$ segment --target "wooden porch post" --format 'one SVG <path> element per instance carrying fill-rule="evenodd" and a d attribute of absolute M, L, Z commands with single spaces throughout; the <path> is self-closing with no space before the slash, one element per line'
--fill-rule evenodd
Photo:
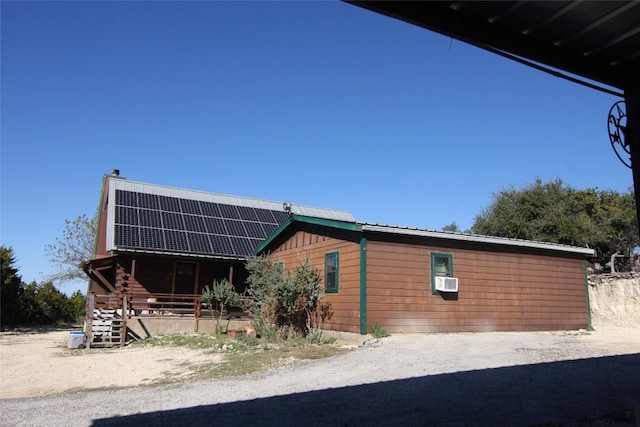
<path fill-rule="evenodd" d="M 130 277 L 133 279 L 135 279 L 136 265 L 136 259 L 134 256 L 132 259 L 131 268 L 131 272 Z"/>
<path fill-rule="evenodd" d="M 233 265 L 230 265 L 229 274 L 229 282 L 233 287 L 233 274 L 234 268 L 233 270 Z"/>
<path fill-rule="evenodd" d="M 86 325 L 85 326 L 86 344 L 86 348 L 89 349 L 93 338 L 92 332 L 93 328 L 93 316 L 95 304 L 95 292 L 91 291 L 87 293 L 86 301 L 85 316 Z"/>
<path fill-rule="evenodd" d="M 120 347 L 124 347 L 126 340 L 127 328 L 128 308 L 128 304 L 126 294 L 124 296 L 123 294 L 122 305 L 123 314 L 122 319 L 120 341 L 119 345 Z"/>

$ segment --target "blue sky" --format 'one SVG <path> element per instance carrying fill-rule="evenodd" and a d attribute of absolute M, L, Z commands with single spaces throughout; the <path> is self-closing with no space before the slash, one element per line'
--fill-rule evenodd
<path fill-rule="evenodd" d="M 626 192 L 632 184 L 631 172 L 618 161 L 609 144 L 606 127 L 607 111 L 618 98 L 540 72 L 447 37 L 341 2 L 1 2 L 1 244 L 13 247 L 23 281 L 41 281 L 53 271 L 43 250 L 63 232 L 64 220 L 96 212 L 103 175 L 117 167 L 126 179 L 169 186 L 346 210 L 362 221 L 438 229 L 454 221 L 465 230 L 500 189 L 559 178 L 575 188 L 595 187 Z M 87 288 L 84 282 L 58 285 L 64 292 Z"/>

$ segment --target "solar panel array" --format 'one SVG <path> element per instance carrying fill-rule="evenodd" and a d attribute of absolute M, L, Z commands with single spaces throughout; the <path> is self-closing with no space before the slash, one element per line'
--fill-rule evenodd
<path fill-rule="evenodd" d="M 115 205 L 115 245 L 120 248 L 138 249 L 167 252 L 175 252 L 240 257 L 247 256 L 288 218 L 288 214 L 283 211 L 255 208 L 165 196 L 161 195 L 121 190 L 116 190 Z"/>

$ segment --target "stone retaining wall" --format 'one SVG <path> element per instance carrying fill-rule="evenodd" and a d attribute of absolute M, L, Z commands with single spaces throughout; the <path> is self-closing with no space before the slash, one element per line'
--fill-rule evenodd
<path fill-rule="evenodd" d="M 588 277 L 588 283 L 591 312 L 593 317 L 611 320 L 615 320 L 633 322 L 640 322 L 640 273 L 636 272 L 631 272 L 627 273 L 593 274 Z"/>

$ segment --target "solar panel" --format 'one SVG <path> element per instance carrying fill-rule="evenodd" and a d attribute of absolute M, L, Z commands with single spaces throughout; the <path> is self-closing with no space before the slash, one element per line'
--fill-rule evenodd
<path fill-rule="evenodd" d="M 250 244 L 252 249 L 251 250 L 252 253 L 254 249 L 255 249 L 262 243 L 264 239 L 249 239 Z"/>
<path fill-rule="evenodd" d="M 191 215 L 185 215 L 183 217 L 186 230 L 198 232 L 203 233 L 207 232 L 204 221 L 203 217 L 199 216 Z"/>
<path fill-rule="evenodd" d="M 246 257 L 288 218 L 288 213 L 281 211 L 172 197 L 165 195 L 128 191 L 116 189 L 116 194 L 114 243 L 117 247 L 185 253 Z"/>
<path fill-rule="evenodd" d="M 247 235 L 244 229 L 243 224 L 241 221 L 229 220 L 224 220 L 225 225 L 228 231 L 230 236 L 241 236 L 246 237 Z"/>
<path fill-rule="evenodd" d="M 211 238 L 212 249 L 214 253 L 224 255 L 235 255 L 231 246 L 228 236 L 218 236 L 212 240 Z"/>
<path fill-rule="evenodd" d="M 222 218 L 222 215 L 218 206 L 218 204 L 209 202 L 200 202 L 200 206 L 202 210 L 203 216 Z"/>
<path fill-rule="evenodd" d="M 135 248 L 140 246 L 139 237 L 139 228 L 121 225 L 115 225 L 116 246 Z"/>
<path fill-rule="evenodd" d="M 223 204 L 218 204 L 221 213 L 223 218 L 240 219 L 241 219 L 237 210 L 235 206 Z"/>
<path fill-rule="evenodd" d="M 137 209 L 123 206 L 116 206 L 116 216 L 115 220 L 116 224 L 139 225 Z"/>
<path fill-rule="evenodd" d="M 277 221 L 271 211 L 264 209 L 255 209 L 256 213 L 259 222 L 268 223 L 277 223 Z"/>
<path fill-rule="evenodd" d="M 257 221 L 259 220 L 256 212 L 254 208 L 241 206 L 238 206 L 237 208 L 239 215 L 242 220 Z"/>
<path fill-rule="evenodd" d="M 241 255 L 251 253 L 252 249 L 250 240 L 245 238 L 235 237 L 230 237 L 231 244 L 233 248 L 235 255 Z"/>
<path fill-rule="evenodd" d="M 247 232 L 247 235 L 252 238 L 259 238 L 264 239 L 268 236 L 267 235 L 264 229 L 260 223 L 256 222 L 245 222 L 244 225 Z"/>
<path fill-rule="evenodd" d="M 138 206 L 142 208 L 157 210 L 159 209 L 159 203 L 158 196 L 153 194 L 137 193 Z"/>
<path fill-rule="evenodd" d="M 272 224 L 262 224 L 262 225 L 265 230 L 265 238 L 269 236 L 274 232 L 276 231 L 279 226 L 280 225 Z"/>
<path fill-rule="evenodd" d="M 227 235 L 227 231 L 224 225 L 224 220 L 217 218 L 212 218 L 207 217 L 203 218 L 207 232 L 211 234 L 222 235 Z"/>
<path fill-rule="evenodd" d="M 189 247 L 187 241 L 187 236 L 185 232 L 173 230 L 164 230 L 165 238 L 165 245 L 166 249 L 171 250 L 183 252 L 189 252 Z"/>
<path fill-rule="evenodd" d="M 210 243 L 209 238 L 206 234 L 194 233 L 187 233 L 187 237 L 191 251 L 191 252 L 202 253 L 212 253 L 212 248 Z"/>
<path fill-rule="evenodd" d="M 185 199 L 181 199 L 180 202 L 182 209 L 183 212 L 191 214 L 200 215 L 202 214 L 200 208 L 198 201 Z"/>
<path fill-rule="evenodd" d="M 164 211 L 181 212 L 181 208 L 180 206 L 179 199 L 171 197 L 163 196 L 159 196 L 160 209 Z"/>
<path fill-rule="evenodd" d="M 145 227 L 162 228 L 161 216 L 159 211 L 155 211 L 144 209 L 139 209 L 139 224 Z"/>
<path fill-rule="evenodd" d="M 177 213 L 171 212 L 161 212 L 163 221 L 164 228 L 171 230 L 185 230 L 185 226 L 182 215 Z"/>
<path fill-rule="evenodd" d="M 274 216 L 276 221 L 275 222 L 279 225 L 283 224 L 289 217 L 289 213 L 280 211 L 271 211 L 271 212 Z"/>
<path fill-rule="evenodd" d="M 163 233 L 161 229 L 150 228 L 146 228 L 142 227 L 140 230 L 140 244 L 143 248 L 156 249 L 166 249 Z"/>
<path fill-rule="evenodd" d="M 116 205 L 133 206 L 137 206 L 136 193 L 118 190 L 117 192 L 116 190 Z"/>

